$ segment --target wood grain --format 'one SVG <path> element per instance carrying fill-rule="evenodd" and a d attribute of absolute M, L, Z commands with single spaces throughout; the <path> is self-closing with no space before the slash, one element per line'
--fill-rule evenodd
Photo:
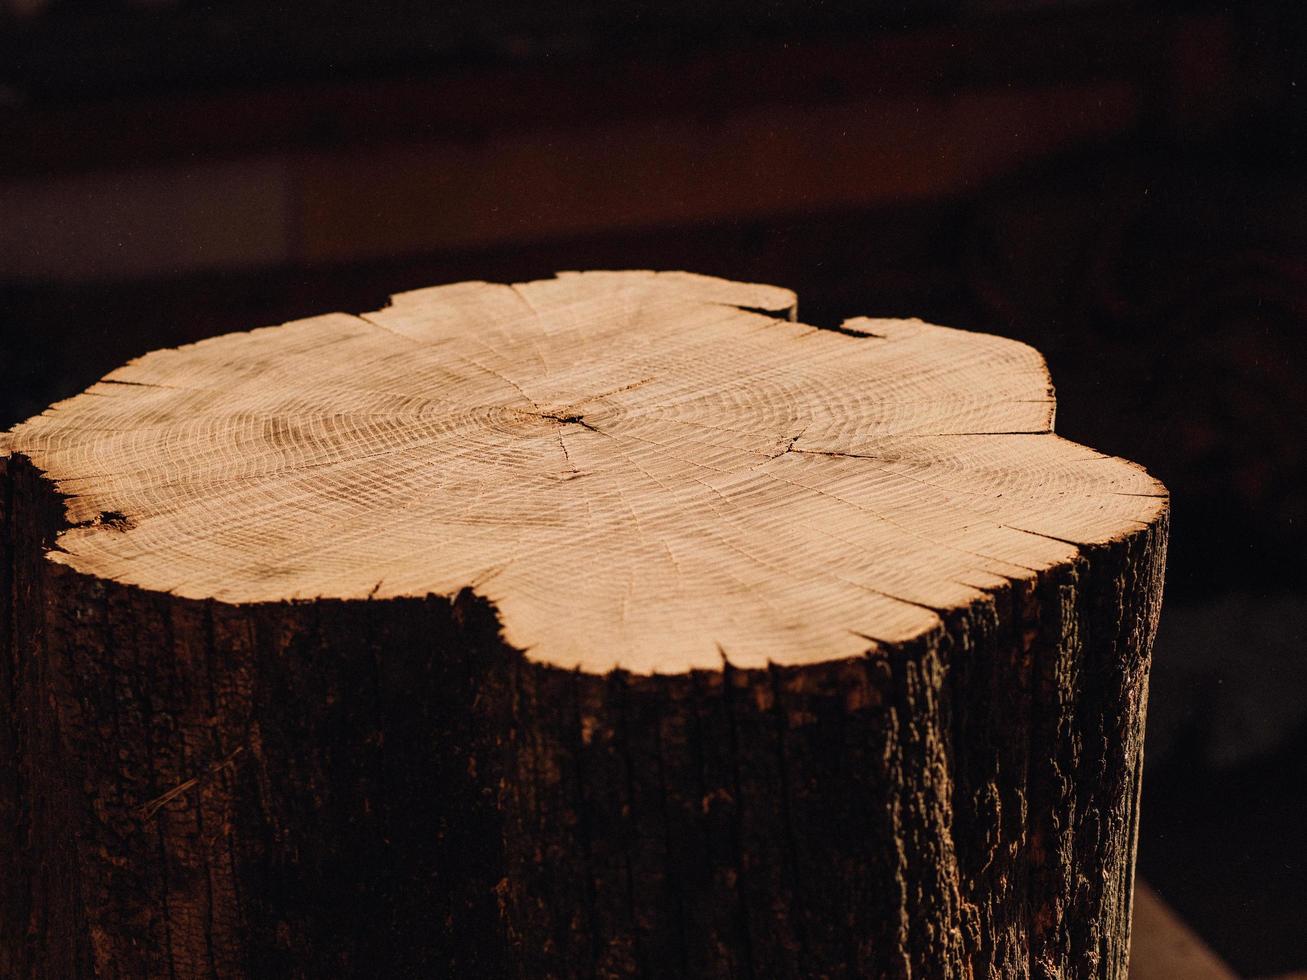
<path fill-rule="evenodd" d="M 756 976 L 1125 976 L 1148 656 L 1161 596 L 1167 495 L 1140 467 L 1057 438 L 1051 384 L 1039 354 L 1015 342 L 904 320 L 855 319 L 829 331 L 797 323 L 792 292 L 679 273 L 576 273 L 527 284 L 460 283 L 401 295 L 379 313 L 321 317 L 148 354 L 5 436 L 6 789 L 0 811 L 20 872 L 0 895 L 0 965 L 7 976 L 38 975 L 61 955 L 71 976 Z M 61 951 L 19 948 L 32 917 L 44 915 Z"/>

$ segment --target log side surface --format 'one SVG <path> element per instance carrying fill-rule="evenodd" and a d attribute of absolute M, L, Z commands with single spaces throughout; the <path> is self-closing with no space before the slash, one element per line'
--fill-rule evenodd
<path fill-rule="evenodd" d="M 1052 386 L 1039 353 L 1012 341 L 905 320 L 852 319 L 833 331 L 797 323 L 791 292 L 680 273 L 577 273 L 525 284 L 462 283 L 403 294 L 376 314 L 325 316 L 150 353 L 0 437 L 0 854 L 0 975 L 8 977 L 636 976 L 775 977 L 1126 977 L 1148 655 L 1160 605 L 1167 522 L 1166 491 L 1139 467 L 1056 437 Z"/>

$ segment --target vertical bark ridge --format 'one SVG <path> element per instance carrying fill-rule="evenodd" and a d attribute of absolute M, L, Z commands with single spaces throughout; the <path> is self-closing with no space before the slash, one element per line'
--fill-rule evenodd
<path fill-rule="evenodd" d="M 792 940 L 799 974 L 809 964 L 830 962 L 834 959 L 827 950 L 815 951 L 810 936 L 821 924 L 811 920 L 809 887 L 804 874 L 809 864 L 801 860 L 799 854 L 799 835 L 796 828 L 794 811 L 795 783 L 803 772 L 813 778 L 815 766 L 794 765 L 792 758 L 800 747 L 787 748 L 787 732 L 791 723 L 806 721 L 805 706 L 799 705 L 795 711 L 786 703 L 779 679 L 779 670 L 775 664 L 768 664 L 764 685 L 761 680 L 753 687 L 753 709 L 768 719 L 773 730 L 775 761 L 778 778 L 773 806 L 778 812 L 783 846 L 778 851 L 784 871 L 784 887 L 793 897 L 790 910 L 794 923 Z"/>

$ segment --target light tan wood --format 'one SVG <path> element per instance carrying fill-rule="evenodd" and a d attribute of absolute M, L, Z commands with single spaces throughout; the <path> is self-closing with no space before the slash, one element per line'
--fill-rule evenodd
<path fill-rule="evenodd" d="M 1133 980 L 1236 980 L 1238 975 L 1203 942 L 1145 881 L 1135 880 L 1129 978 Z"/>
<path fill-rule="evenodd" d="M 1166 505 L 1164 490 L 1140 468 L 1052 435 L 1054 394 L 1041 356 L 1018 342 L 906 320 L 850 319 L 838 333 L 790 321 L 796 298 L 786 290 L 677 273 L 578 273 L 519 285 L 463 283 L 401 294 L 384 310 L 362 316 L 335 314 L 150 353 L 14 430 L 8 448 L 28 456 L 67 496 L 68 528 L 51 558 L 83 573 L 181 596 L 244 603 L 289 599 L 419 596 L 472 586 L 499 608 L 508 641 L 540 661 L 594 671 L 673 672 L 721 665 L 795 664 L 857 655 L 876 642 L 897 643 L 939 627 L 939 611 L 965 606 L 986 591 L 1075 557 L 1078 545 L 1104 543 L 1151 523 Z"/>

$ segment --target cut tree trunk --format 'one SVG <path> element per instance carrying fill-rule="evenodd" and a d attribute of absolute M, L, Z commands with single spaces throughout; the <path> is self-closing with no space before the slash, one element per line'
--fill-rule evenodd
<path fill-rule="evenodd" d="M 1140 468 L 1052 435 L 1053 393 L 1040 355 L 1012 341 L 908 321 L 855 319 L 832 331 L 794 323 L 792 293 L 681 273 L 583 273 L 515 286 L 467 283 L 411 292 L 369 316 L 331 315 L 148 354 L 0 438 L 4 564 L 0 747 L 0 976 L 16 978 L 265 977 L 1118 977 L 1126 972 L 1148 657 L 1160 603 L 1167 520 L 1166 491 Z"/>

